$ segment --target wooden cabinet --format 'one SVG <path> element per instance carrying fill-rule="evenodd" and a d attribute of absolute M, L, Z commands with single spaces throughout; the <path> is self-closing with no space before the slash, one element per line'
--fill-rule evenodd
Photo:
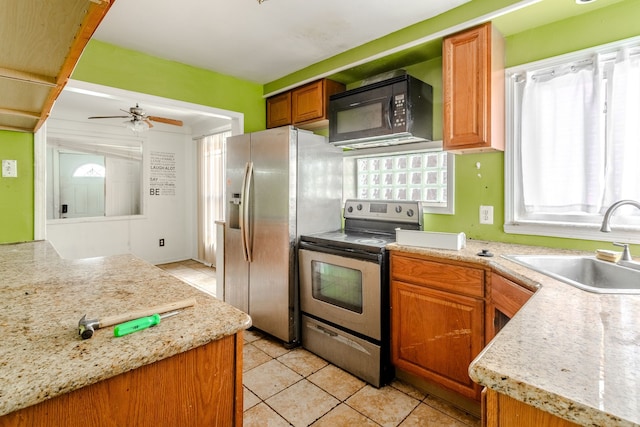
<path fill-rule="evenodd" d="M 468 366 L 484 346 L 484 270 L 460 265 L 447 264 L 425 259 L 417 255 L 392 252 L 391 257 L 391 327 L 392 361 L 395 366 L 428 381 L 435 383 L 468 398 L 479 400 L 481 388 L 468 377 Z"/>
<path fill-rule="evenodd" d="M 329 97 L 334 94 L 346 90 L 343 84 L 327 79 L 322 79 L 304 85 L 282 94 L 276 95 L 267 99 L 267 128 L 277 127 L 290 124 L 304 129 L 316 129 L 327 126 L 328 120 L 328 113 Z"/>
<path fill-rule="evenodd" d="M 483 399 L 483 426 L 488 427 L 507 427 L 511 426 L 526 427 L 574 427 L 579 425 L 565 420 L 550 413 L 546 412 L 490 389 L 485 389 L 486 399 Z"/>
<path fill-rule="evenodd" d="M 271 128 L 289 125 L 292 123 L 291 114 L 291 92 L 290 91 L 268 98 L 266 103 L 267 109 L 267 128 Z"/>
<path fill-rule="evenodd" d="M 491 291 L 489 300 L 487 301 L 485 338 L 487 344 L 497 334 L 528 300 L 533 294 L 533 292 L 496 273 L 491 273 L 490 287 Z"/>
<path fill-rule="evenodd" d="M 0 426 L 65 426 L 69 427 L 102 426 L 151 426 L 155 427 L 170 426 L 242 426 L 243 413 L 242 360 L 243 333 L 238 333 L 196 348 L 62 395 L 0 417 Z"/>
<path fill-rule="evenodd" d="M 443 129 L 443 146 L 445 150 L 459 153 L 500 150 L 504 150 L 504 39 L 489 22 L 445 38 L 443 44 L 443 114 L 444 118 Z"/>

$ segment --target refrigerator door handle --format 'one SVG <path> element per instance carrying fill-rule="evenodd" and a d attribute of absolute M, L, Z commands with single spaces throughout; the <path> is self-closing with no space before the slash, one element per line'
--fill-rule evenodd
<path fill-rule="evenodd" d="M 240 220 L 241 238 L 242 242 L 243 254 L 245 261 L 252 262 L 251 233 L 251 220 L 249 216 L 250 214 L 250 194 L 253 171 L 253 162 L 247 162 L 245 166 L 245 171 L 243 179 L 243 183 L 241 199 Z"/>

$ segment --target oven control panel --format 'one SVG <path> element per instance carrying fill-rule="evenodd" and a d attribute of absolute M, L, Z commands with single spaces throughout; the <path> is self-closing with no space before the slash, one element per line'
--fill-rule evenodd
<path fill-rule="evenodd" d="M 404 222 L 417 224 L 421 224 L 423 215 L 422 204 L 417 201 L 387 201 L 350 199 L 345 202 L 344 213 L 344 218 L 353 219 L 363 219 Z"/>

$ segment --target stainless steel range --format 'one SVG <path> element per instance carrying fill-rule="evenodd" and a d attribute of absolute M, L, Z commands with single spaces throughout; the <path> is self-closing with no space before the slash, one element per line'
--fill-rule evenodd
<path fill-rule="evenodd" d="M 301 236 L 299 250 L 300 305 L 302 314 L 301 338 L 303 347 L 377 387 L 382 386 L 394 376 L 390 361 L 389 310 L 389 256 L 385 248 L 387 244 L 395 242 L 396 228 L 421 230 L 423 219 L 421 202 L 393 201 L 375 201 L 350 199 L 346 201 L 344 209 L 345 226 L 343 230 Z"/>

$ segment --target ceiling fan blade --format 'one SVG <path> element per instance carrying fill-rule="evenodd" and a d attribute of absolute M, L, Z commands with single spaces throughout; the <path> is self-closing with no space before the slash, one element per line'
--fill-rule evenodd
<path fill-rule="evenodd" d="M 178 126 L 183 126 L 183 122 L 180 120 L 166 118 L 154 116 L 146 116 L 146 119 L 167 124 Z"/>
<path fill-rule="evenodd" d="M 96 119 L 113 118 L 129 118 L 130 116 L 128 115 L 126 116 L 92 116 L 87 118 L 90 119 Z"/>
<path fill-rule="evenodd" d="M 149 127 L 150 128 L 154 127 L 153 126 L 153 125 L 148 118 L 143 120 Z"/>

